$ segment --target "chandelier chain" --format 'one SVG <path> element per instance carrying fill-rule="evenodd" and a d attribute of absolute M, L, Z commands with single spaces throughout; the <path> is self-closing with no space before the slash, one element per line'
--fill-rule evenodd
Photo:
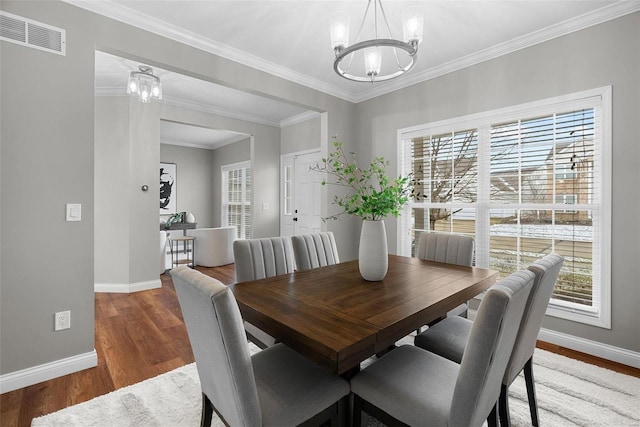
<path fill-rule="evenodd" d="M 356 44 L 360 42 L 360 38 L 362 30 L 364 26 L 369 10 L 371 4 L 371 0 L 368 0 L 367 6 L 359 27 L 356 37 L 356 41 L 355 42 Z M 354 55 L 350 55 L 349 61 L 345 70 L 345 73 L 348 73 L 351 67 Z M 376 39 L 377 37 L 377 29 L 376 31 Z M 378 0 L 373 0 L 376 1 Z"/>
<path fill-rule="evenodd" d="M 374 0 L 379 2 L 380 3 L 380 7 L 382 14 L 384 20 L 388 30 L 390 39 L 393 39 L 393 35 L 389 24 L 387 18 L 384 8 L 380 0 Z M 399 60 L 396 48 L 392 48 L 396 60 L 396 64 L 399 70 L 402 68 L 400 64 L 400 60 Z M 376 32 L 376 39 L 378 38 L 377 33 L 377 29 Z"/>

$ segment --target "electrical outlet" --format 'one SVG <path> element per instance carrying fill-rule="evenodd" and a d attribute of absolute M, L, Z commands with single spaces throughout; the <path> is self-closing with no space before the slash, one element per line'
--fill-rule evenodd
<path fill-rule="evenodd" d="M 70 311 L 62 311 L 64 312 L 59 312 L 55 313 L 55 331 L 58 331 L 71 328 L 70 327 Z"/>

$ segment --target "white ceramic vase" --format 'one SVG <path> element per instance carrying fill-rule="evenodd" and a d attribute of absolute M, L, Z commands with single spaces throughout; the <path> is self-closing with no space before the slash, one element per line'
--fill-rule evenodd
<path fill-rule="evenodd" d="M 190 211 L 186 216 L 186 222 L 189 223 L 194 223 L 196 222 L 195 217 Z"/>
<path fill-rule="evenodd" d="M 380 220 L 372 221 L 368 220 L 364 220 L 362 225 L 359 248 L 359 270 L 362 277 L 368 281 L 382 281 L 386 275 L 388 267 L 388 252 L 386 232 L 384 221 Z"/>

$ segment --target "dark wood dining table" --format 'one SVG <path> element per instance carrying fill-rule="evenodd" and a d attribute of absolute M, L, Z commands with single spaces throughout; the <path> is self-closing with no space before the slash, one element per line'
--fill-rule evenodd
<path fill-rule="evenodd" d="M 244 319 L 333 373 L 348 376 L 358 370 L 360 362 L 375 354 L 386 350 L 398 340 L 422 326 L 445 316 L 447 311 L 483 292 L 497 280 L 498 272 L 482 268 L 458 266 L 427 261 L 415 258 L 390 255 L 388 272 L 383 281 L 369 283 L 360 276 L 357 259 L 330 266 L 231 285 Z"/>

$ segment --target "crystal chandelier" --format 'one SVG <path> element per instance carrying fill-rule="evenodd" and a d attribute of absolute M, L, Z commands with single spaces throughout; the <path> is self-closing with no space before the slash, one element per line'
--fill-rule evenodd
<path fill-rule="evenodd" d="M 410 8 L 402 15 L 404 42 L 393 38 L 381 0 L 368 0 L 368 4 L 361 22 L 354 44 L 349 45 L 349 17 L 346 13 L 338 12 L 331 17 L 330 29 L 331 35 L 331 44 L 335 54 L 334 69 L 337 74 L 347 79 L 360 82 L 372 82 L 389 80 L 406 73 L 414 66 L 417 58 L 418 45 L 423 39 L 423 18 L 421 9 L 417 7 Z M 373 2 L 373 23 L 374 39 L 360 41 L 361 34 L 371 6 Z M 382 17 L 389 38 L 379 38 L 378 29 L 378 12 Z M 354 65 L 354 59 L 356 55 L 362 56 L 364 68 L 360 69 Z M 383 56 L 388 64 L 383 68 Z"/>
<path fill-rule="evenodd" d="M 158 100 L 162 100 L 162 86 L 159 77 L 155 76 L 151 67 L 140 65 L 139 67 L 139 71 L 132 71 L 128 80 L 127 93 L 134 96 L 137 96 L 139 101 L 143 103 L 149 103 L 153 99 Z"/>

